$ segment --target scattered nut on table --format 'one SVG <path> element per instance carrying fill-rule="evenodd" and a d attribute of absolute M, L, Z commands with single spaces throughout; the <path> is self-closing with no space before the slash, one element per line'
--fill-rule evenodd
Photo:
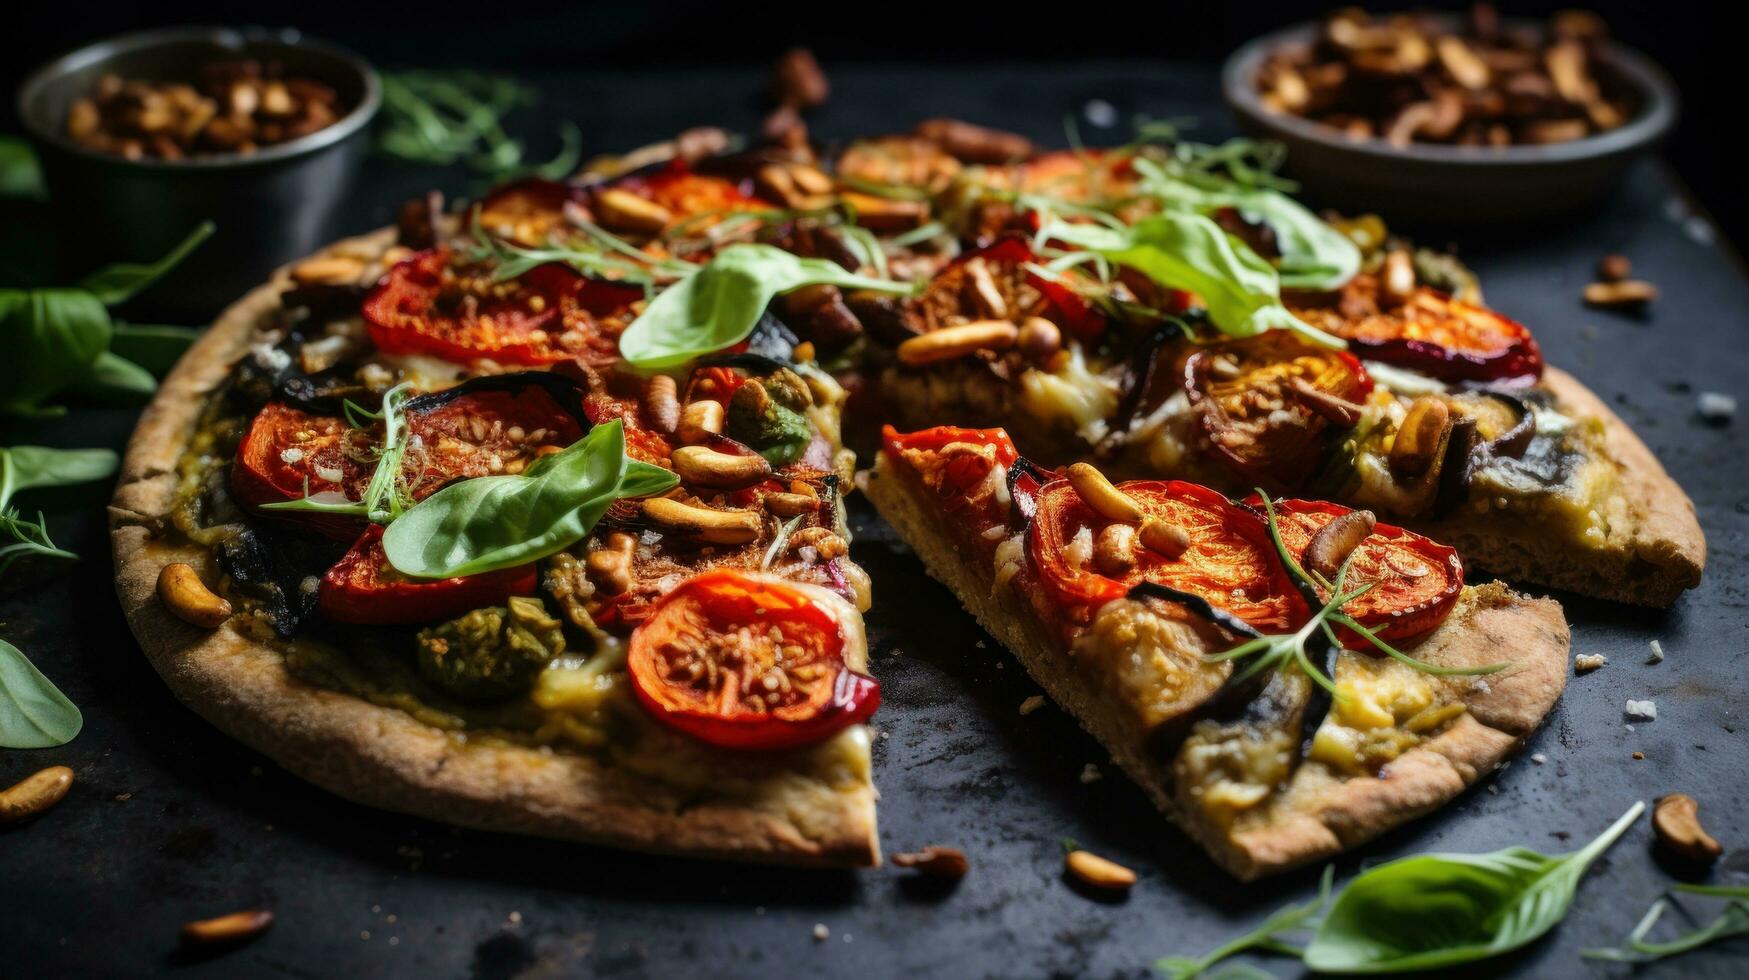
<path fill-rule="evenodd" d="M 1068 853 L 1066 863 L 1067 871 L 1078 880 L 1092 887 L 1110 890 L 1126 890 L 1136 883 L 1137 877 L 1131 869 L 1084 850 L 1075 850 Z"/>
<path fill-rule="evenodd" d="M 1671 853 L 1687 861 L 1699 864 L 1710 864 L 1723 853 L 1723 846 L 1703 829 L 1698 816 L 1698 802 L 1692 797 L 1681 792 L 1664 796 L 1656 801 L 1653 816 L 1653 826 L 1658 842 Z"/>
<path fill-rule="evenodd" d="M 256 908 L 236 912 L 208 919 L 189 922 L 182 927 L 181 935 L 184 942 L 192 946 L 215 946 L 239 942 L 255 937 L 267 929 L 275 919 L 273 913 L 267 909 Z"/>
<path fill-rule="evenodd" d="M 41 770 L 0 792 L 0 824 L 22 822 L 47 811 L 66 796 L 74 780 L 73 770 L 64 766 L 55 766 Z"/>
<path fill-rule="evenodd" d="M 929 845 L 918 851 L 893 855 L 892 861 L 896 866 L 910 868 L 928 876 L 955 879 L 965 876 L 969 869 L 969 862 L 963 852 L 956 848 L 939 845 Z"/>
<path fill-rule="evenodd" d="M 1637 308 L 1642 307 L 1657 299 L 1659 292 L 1656 286 L 1644 280 L 1623 279 L 1619 281 L 1590 283 L 1583 290 L 1583 300 L 1590 305 L 1608 308 Z"/>

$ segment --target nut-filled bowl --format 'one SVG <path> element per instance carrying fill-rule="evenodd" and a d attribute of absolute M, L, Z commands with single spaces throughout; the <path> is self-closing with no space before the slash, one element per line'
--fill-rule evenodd
<path fill-rule="evenodd" d="M 370 124 L 381 104 L 380 82 L 373 68 L 355 55 L 290 29 L 183 27 L 133 33 L 87 45 L 41 68 L 24 83 L 17 98 L 20 117 L 38 151 L 52 204 L 84 261 L 149 260 L 164 254 L 201 222 L 216 223 L 216 234 L 145 297 L 154 310 L 197 315 L 213 312 L 264 278 L 275 267 L 312 251 L 335 234 L 332 224 L 367 152 Z M 168 125 L 141 120 L 160 107 L 151 86 L 191 88 L 208 65 L 252 64 L 326 95 L 321 118 L 269 132 L 218 132 L 213 125 L 184 153 L 173 145 L 196 121 L 181 115 Z M 100 86 L 116 87 L 115 78 L 135 84 L 119 97 L 135 100 L 117 111 L 130 127 L 163 126 L 159 152 L 141 153 L 139 140 L 72 135 L 93 125 L 91 101 Z M 295 97 L 285 111 L 299 112 Z M 283 98 L 281 86 L 267 95 Z"/>
<path fill-rule="evenodd" d="M 1227 59 L 1222 72 L 1222 94 L 1243 132 L 1287 145 L 1287 170 L 1318 203 L 1344 210 L 1378 212 L 1390 220 L 1445 225 L 1514 224 L 1576 212 L 1611 192 L 1634 162 L 1651 153 L 1674 125 L 1678 108 L 1677 91 L 1667 75 L 1645 56 L 1612 41 L 1598 40 L 1592 48 L 1596 60 L 1629 95 L 1634 109 L 1617 127 L 1561 142 L 1472 145 L 1414 141 L 1403 144 L 1349 133 L 1326 123 L 1272 107 L 1259 90 L 1259 76 L 1272 56 L 1284 51 L 1309 50 L 1319 40 L 1321 25 L 1307 22 L 1258 37 Z M 1510 22 L 1513 29 L 1530 30 L 1524 22 Z M 1453 20 L 1434 16 L 1431 21 L 1449 25 Z"/>

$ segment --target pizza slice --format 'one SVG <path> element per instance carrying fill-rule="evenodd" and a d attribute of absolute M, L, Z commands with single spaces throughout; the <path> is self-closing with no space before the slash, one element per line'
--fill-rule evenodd
<path fill-rule="evenodd" d="M 1501 764 L 1543 720 L 1565 685 L 1568 631 L 1557 603 L 1515 594 L 1499 584 L 1467 585 L 1455 550 L 1338 504 L 1257 497 L 1242 503 L 1183 480 L 1112 483 L 1085 462 L 1058 473 L 1029 463 L 1002 430 L 940 427 L 904 434 L 889 428 L 863 487 L 882 515 L 984 626 L 1016 655 L 1045 690 L 1091 732 L 1155 802 L 1236 877 L 1251 879 L 1329 857 L 1437 808 Z"/>

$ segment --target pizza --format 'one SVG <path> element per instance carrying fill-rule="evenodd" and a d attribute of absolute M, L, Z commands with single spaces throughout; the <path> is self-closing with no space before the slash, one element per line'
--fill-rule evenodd
<path fill-rule="evenodd" d="M 363 803 L 481 828 L 708 857 L 821 866 L 878 864 L 869 722 L 881 703 L 863 625 L 873 586 L 851 555 L 846 511 L 861 437 L 892 422 L 866 486 L 884 516 L 1173 817 L 1236 874 L 1252 877 L 1332 853 L 1438 806 L 1504 758 L 1561 692 L 1567 633 L 1555 603 L 1464 581 L 1466 559 L 1510 577 L 1639 602 L 1667 603 L 1698 576 L 1705 551 L 1686 498 L 1605 406 L 1543 362 L 1528 331 L 1486 308 L 1451 257 L 1412 252 L 1365 221 L 1326 223 L 1282 195 L 1254 149 L 1142 143 L 1122 150 L 1040 154 L 1018 137 L 936 119 L 911 134 L 858 140 L 824 162 L 803 139 L 726 153 L 723 140 L 683 138 L 565 181 L 519 179 L 454 210 L 432 197 L 404 207 L 396 227 L 341 242 L 287 268 L 225 312 L 168 377 L 132 438 L 111 513 L 119 597 L 146 654 L 177 695 L 218 726 L 316 784 Z"/>
<path fill-rule="evenodd" d="M 889 427 L 864 487 L 882 515 L 988 631 L 1012 651 L 1051 697 L 1073 714 L 1159 806 L 1231 873 L 1245 880 L 1323 859 L 1439 807 L 1495 768 L 1538 726 L 1564 688 L 1569 636 L 1558 604 L 1517 594 L 1497 583 L 1467 586 L 1456 550 L 1336 503 L 1258 496 L 1239 501 L 1185 480 L 1112 481 L 1085 462 L 1058 473 L 1029 462 L 1003 430 L 943 427 L 902 434 Z M 1333 602 L 1348 619 L 1326 619 Z"/>

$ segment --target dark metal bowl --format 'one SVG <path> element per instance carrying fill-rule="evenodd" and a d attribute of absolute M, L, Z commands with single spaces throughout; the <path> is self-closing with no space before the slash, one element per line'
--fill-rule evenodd
<path fill-rule="evenodd" d="M 51 199 L 84 261 L 147 260 L 163 255 L 201 221 L 214 220 L 217 233 L 146 297 L 147 305 L 162 311 L 208 315 L 263 280 L 273 268 L 309 252 L 334 235 L 330 225 L 367 150 L 368 126 L 381 105 L 380 81 L 370 65 L 347 51 L 305 38 L 294 29 L 186 27 L 139 32 L 90 44 L 40 69 L 20 88 L 19 113 L 39 152 Z M 79 146 L 65 134 L 66 113 L 74 100 L 91 92 L 103 74 L 162 81 L 193 81 L 200 65 L 212 59 L 240 57 L 274 60 L 289 74 L 319 81 L 335 89 L 344 112 L 338 121 L 316 132 L 245 155 L 207 155 L 178 160 L 131 160 Z"/>
<path fill-rule="evenodd" d="M 1481 147 L 1422 144 L 1396 147 L 1380 139 L 1355 140 L 1330 127 L 1299 116 L 1269 111 L 1262 105 L 1256 86 L 1256 77 L 1267 56 L 1282 46 L 1307 45 L 1316 40 L 1317 24 L 1305 23 L 1262 36 L 1244 45 L 1225 62 L 1222 74 L 1223 95 L 1243 130 L 1256 137 L 1278 140 L 1288 147 L 1287 170 L 1318 203 L 1350 211 L 1373 211 L 1393 220 L 1458 225 L 1519 223 L 1574 212 L 1610 193 L 1633 162 L 1652 150 L 1675 123 L 1678 101 L 1675 86 L 1664 72 L 1643 55 L 1611 42 L 1601 49 L 1602 60 L 1639 97 L 1640 109 L 1633 119 L 1615 130 L 1560 144 Z"/>

